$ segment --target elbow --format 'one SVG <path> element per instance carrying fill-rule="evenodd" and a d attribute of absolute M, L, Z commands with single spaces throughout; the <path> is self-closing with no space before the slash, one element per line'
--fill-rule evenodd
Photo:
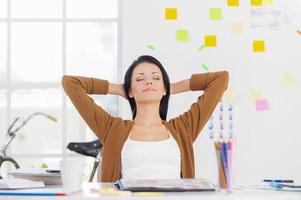
<path fill-rule="evenodd" d="M 67 75 L 63 75 L 62 79 L 61 80 L 61 84 L 64 89 L 66 89 L 68 86 L 72 78 L 71 77 Z"/>
<path fill-rule="evenodd" d="M 227 71 L 222 71 L 221 74 L 222 72 L 221 77 L 223 79 L 224 87 L 225 85 L 224 89 L 225 91 L 228 87 L 229 79 L 229 72 Z"/>

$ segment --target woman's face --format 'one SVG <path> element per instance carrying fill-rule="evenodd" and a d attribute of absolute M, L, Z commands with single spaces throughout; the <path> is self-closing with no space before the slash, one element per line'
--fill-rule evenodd
<path fill-rule="evenodd" d="M 159 101 L 160 102 L 162 98 L 166 93 L 164 86 L 163 78 L 162 73 L 158 66 L 154 64 L 145 62 L 144 62 L 137 65 L 134 70 L 131 79 L 131 87 L 129 93 L 130 97 L 135 99 L 136 103 L 146 103 Z"/>

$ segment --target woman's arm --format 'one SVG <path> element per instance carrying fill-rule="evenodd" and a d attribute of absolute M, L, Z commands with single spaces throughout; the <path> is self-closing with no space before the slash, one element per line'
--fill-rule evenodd
<path fill-rule="evenodd" d="M 190 79 L 185 79 L 187 80 L 178 81 L 180 82 L 172 83 L 170 86 L 170 94 L 176 94 L 181 93 L 192 90 L 190 88 Z"/>
<path fill-rule="evenodd" d="M 111 83 L 109 81 L 108 88 L 108 94 L 118 95 L 124 97 L 126 99 L 128 98 L 126 97 L 124 89 L 123 84 L 119 84 Z"/>
<path fill-rule="evenodd" d="M 178 117 L 170 120 L 174 123 L 180 125 L 176 127 L 183 127 L 187 130 L 186 132 L 190 134 L 193 141 L 195 140 L 206 123 L 211 115 L 222 96 L 224 92 L 227 88 L 229 76 L 227 71 L 216 72 L 199 74 L 193 74 L 190 79 L 184 80 L 171 85 L 172 94 L 176 94 L 180 92 L 183 92 L 191 90 L 194 91 L 203 91 L 203 94 L 199 96 L 197 101 L 191 105 L 190 109 Z"/>
<path fill-rule="evenodd" d="M 109 94 L 123 94 L 114 84 L 110 84 L 107 80 L 77 76 L 70 76 L 66 75 L 62 77 L 62 85 L 66 94 L 67 94 L 75 107 L 90 128 L 95 133 L 102 143 L 104 143 L 106 136 L 114 118 L 104 110 L 101 106 L 97 105 L 94 101 L 88 94 L 100 94 L 104 95 Z"/>

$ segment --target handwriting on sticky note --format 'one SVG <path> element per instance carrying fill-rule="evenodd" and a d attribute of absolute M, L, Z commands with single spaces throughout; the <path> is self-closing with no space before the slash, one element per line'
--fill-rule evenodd
<path fill-rule="evenodd" d="M 177 30 L 176 33 L 176 40 L 179 41 L 184 42 L 188 42 L 189 40 L 189 34 L 188 30 Z"/>
<path fill-rule="evenodd" d="M 222 17 L 222 9 L 220 8 L 210 8 L 209 11 L 209 19 L 212 20 L 220 20 Z"/>
<path fill-rule="evenodd" d="M 205 35 L 204 38 L 204 43 L 205 47 L 216 47 L 217 44 L 216 39 L 216 35 Z"/>
<path fill-rule="evenodd" d="M 165 19 L 168 20 L 177 20 L 177 8 L 166 8 L 165 11 Z"/>
<path fill-rule="evenodd" d="M 297 84 L 297 79 L 296 75 L 292 74 L 284 74 L 283 77 L 283 81 L 282 81 L 284 86 L 293 86 Z"/>
<path fill-rule="evenodd" d="M 254 40 L 253 43 L 253 52 L 264 52 L 265 50 L 265 41 L 261 40 Z"/>
<path fill-rule="evenodd" d="M 269 107 L 268 102 L 266 98 L 264 98 L 256 100 L 256 110 L 259 111 L 265 111 L 269 110 Z"/>
<path fill-rule="evenodd" d="M 263 4 L 263 0 L 251 0 L 251 6 L 262 6 Z"/>
<path fill-rule="evenodd" d="M 239 6 L 239 0 L 227 0 L 227 6 L 230 6 L 235 7 Z"/>
<path fill-rule="evenodd" d="M 254 101 L 258 100 L 258 99 L 262 98 L 262 91 L 259 89 L 251 89 L 250 92 L 250 98 Z"/>

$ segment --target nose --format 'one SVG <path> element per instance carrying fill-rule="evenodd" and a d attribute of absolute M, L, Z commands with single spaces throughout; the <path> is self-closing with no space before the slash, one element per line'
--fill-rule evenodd
<path fill-rule="evenodd" d="M 152 83 L 149 79 L 146 83 L 146 85 L 152 85 Z"/>

